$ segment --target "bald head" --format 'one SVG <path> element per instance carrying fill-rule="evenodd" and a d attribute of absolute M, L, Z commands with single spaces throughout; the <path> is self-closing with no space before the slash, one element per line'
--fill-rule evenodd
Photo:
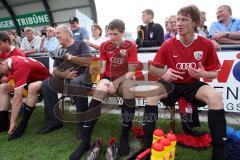
<path fill-rule="evenodd" d="M 63 32 L 67 34 L 71 37 L 73 37 L 73 34 L 69 26 L 65 25 L 59 25 L 58 27 L 57 25 L 56 32 L 59 31 Z"/>
<path fill-rule="evenodd" d="M 222 6 L 218 7 L 218 11 L 220 9 L 226 9 L 230 14 L 231 16 L 232 14 L 232 10 L 230 6 L 226 5 L 220 5 Z"/>
<path fill-rule="evenodd" d="M 218 21 L 226 24 L 229 23 L 230 19 L 232 15 L 232 11 L 230 6 L 226 5 L 220 5 L 222 6 L 218 7 L 217 11 L 217 15 L 216 13 Z"/>
<path fill-rule="evenodd" d="M 65 25 L 59 25 L 58 27 L 57 25 L 56 32 L 56 36 L 60 44 L 64 46 L 65 47 L 72 43 L 73 40 L 74 42 L 73 38 L 73 34 L 69 26 Z"/>
<path fill-rule="evenodd" d="M 46 30 L 47 37 L 49 37 L 49 38 L 54 36 L 55 34 L 55 28 L 52 27 L 48 27 Z"/>

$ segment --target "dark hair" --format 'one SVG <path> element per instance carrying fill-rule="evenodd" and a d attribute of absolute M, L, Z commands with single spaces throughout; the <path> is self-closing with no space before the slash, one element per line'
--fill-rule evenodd
<path fill-rule="evenodd" d="M 10 45 L 10 38 L 7 33 L 8 32 L 0 32 L 0 41 L 4 42 L 4 43 L 8 41 Z"/>
<path fill-rule="evenodd" d="M 125 30 L 125 24 L 122 20 L 116 19 L 115 19 L 111 21 L 108 26 L 108 29 L 112 30 L 117 29 L 118 29 L 119 32 L 123 33 Z"/>
<path fill-rule="evenodd" d="M 100 31 L 100 37 L 102 34 L 102 28 L 99 26 L 101 25 L 99 25 L 95 23 L 95 25 L 94 23 L 91 27 L 92 30 L 93 27 L 99 29 Z"/>
<path fill-rule="evenodd" d="M 200 12 L 198 8 L 196 7 L 198 6 L 192 5 L 188 5 L 190 6 L 183 7 L 178 11 L 177 15 L 190 16 L 193 21 L 199 23 L 200 19 Z"/>
<path fill-rule="evenodd" d="M 152 17 L 153 18 L 154 18 L 154 14 L 153 10 L 149 9 L 146 9 L 142 11 L 142 13 L 146 13 L 147 15 L 151 15 Z"/>
<path fill-rule="evenodd" d="M 74 22 L 79 23 L 79 19 L 76 17 L 70 17 L 69 19 L 69 23 L 76 23 Z"/>

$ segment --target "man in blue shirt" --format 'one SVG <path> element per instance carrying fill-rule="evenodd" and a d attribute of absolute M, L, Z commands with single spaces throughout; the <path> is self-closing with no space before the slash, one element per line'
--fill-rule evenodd
<path fill-rule="evenodd" d="M 59 43 L 56 37 L 55 36 L 55 29 L 52 27 L 48 27 L 46 31 L 47 31 L 46 36 L 47 37 L 43 40 L 42 41 L 40 47 L 40 52 L 52 52 L 58 48 L 59 47 Z"/>
<path fill-rule="evenodd" d="M 221 5 L 223 6 L 218 7 L 217 12 L 217 18 L 218 22 L 213 22 L 210 27 L 209 34 L 209 35 L 215 42 L 223 44 L 240 44 L 240 20 L 238 20 L 234 18 L 230 17 L 232 16 L 232 11 L 230 6 L 226 5 Z"/>
<path fill-rule="evenodd" d="M 76 41 L 80 41 L 80 40 L 84 41 L 85 40 L 89 40 L 89 35 L 87 31 L 84 27 L 80 27 L 79 21 L 77 17 L 70 17 L 69 21 L 71 29 L 73 33 L 73 39 Z"/>

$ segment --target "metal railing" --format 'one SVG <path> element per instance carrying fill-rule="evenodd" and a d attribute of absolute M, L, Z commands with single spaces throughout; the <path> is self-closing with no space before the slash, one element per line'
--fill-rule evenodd
<path fill-rule="evenodd" d="M 240 51 L 240 44 L 223 44 L 225 45 L 220 45 L 219 49 L 218 47 L 217 50 L 218 52 L 225 51 Z M 138 48 L 138 53 L 156 53 L 160 47 L 160 46 L 158 47 L 150 47 Z M 31 55 L 29 56 L 31 57 L 48 57 L 48 53 L 36 53 Z M 95 54 L 99 54 L 99 51 L 91 51 L 91 53 Z"/>

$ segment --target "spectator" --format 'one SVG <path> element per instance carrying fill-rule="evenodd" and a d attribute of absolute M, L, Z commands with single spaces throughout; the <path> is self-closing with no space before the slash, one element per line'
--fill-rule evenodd
<path fill-rule="evenodd" d="M 93 24 L 91 28 L 92 32 L 92 36 L 89 41 L 85 41 L 91 48 L 91 50 L 99 50 L 101 43 L 102 43 L 108 39 L 104 36 L 102 36 L 102 28 L 97 24 Z"/>
<path fill-rule="evenodd" d="M 164 22 L 165 26 L 165 30 L 164 39 L 165 40 L 169 39 L 170 29 L 168 19 L 170 18 L 168 17 L 165 18 L 165 24 Z"/>
<path fill-rule="evenodd" d="M 76 41 L 80 41 L 80 40 L 84 41 L 85 40 L 89 40 L 89 35 L 87 31 L 84 27 L 80 27 L 79 21 L 77 17 L 70 17 L 69 21 L 71 29 L 73 33 L 73 39 Z"/>
<path fill-rule="evenodd" d="M 143 39 L 142 44 L 137 44 L 139 48 L 140 47 L 148 47 L 159 46 L 163 43 L 164 39 L 164 32 L 162 26 L 160 24 L 156 23 L 153 22 L 154 14 L 154 13 L 151 9 L 147 9 L 143 11 L 142 12 L 142 20 L 144 24 L 146 24 L 145 26 L 141 27 L 143 29 L 144 33 L 144 41 Z"/>
<path fill-rule="evenodd" d="M 10 30 L 6 32 L 8 33 L 8 35 L 10 38 L 11 43 L 10 41 L 11 45 L 12 45 L 18 48 L 20 48 L 21 40 L 22 39 L 18 36 L 17 36 L 15 32 L 11 30 Z"/>
<path fill-rule="evenodd" d="M 35 33 L 34 29 L 30 27 L 28 27 L 24 29 L 24 33 L 25 37 L 22 40 L 20 49 L 25 52 L 26 55 L 28 55 L 32 54 L 37 53 L 40 47 L 41 42 L 41 38 L 38 36 L 33 35 L 35 34 Z"/>
<path fill-rule="evenodd" d="M 10 74 L 15 84 L 13 85 L 9 83 L 4 83 L 0 84 L 0 99 L 1 103 L 0 108 L 0 116 L 4 114 L 7 116 L 10 102 L 9 92 L 14 92 L 14 95 L 12 101 L 11 117 L 10 122 L 10 126 L 8 132 L 9 136 L 8 140 L 11 140 L 19 138 L 22 136 L 27 126 L 29 120 L 35 107 L 37 100 L 38 94 L 41 88 L 42 82 L 45 78 L 46 80 L 49 76 L 49 72 L 47 68 L 42 64 L 36 60 L 25 57 L 15 56 L 11 56 L 13 57 L 7 59 L 0 63 L 0 73 L 6 74 Z M 22 120 L 17 127 L 17 119 L 19 111 L 22 105 L 23 107 L 23 111 Z M 24 87 L 28 87 L 28 94 L 27 98 L 26 103 L 23 103 L 23 99 Z M 0 117 L 0 128 L 8 123 L 7 119 L 3 119 Z"/>
<path fill-rule="evenodd" d="M 168 20 L 169 27 L 170 31 L 166 38 L 169 39 L 175 36 L 176 36 L 177 32 L 177 27 L 176 23 L 177 21 L 177 16 L 175 15 L 171 15 Z"/>
<path fill-rule="evenodd" d="M 40 46 L 40 52 L 52 52 L 58 48 L 59 44 L 59 43 L 56 37 L 55 36 L 55 29 L 52 27 L 48 27 L 46 30 L 46 37 L 44 40 L 43 38 Z"/>
<path fill-rule="evenodd" d="M 240 44 L 240 20 L 238 20 L 232 17 L 232 11 L 230 6 L 226 5 L 221 5 L 223 6 L 218 7 L 217 12 L 217 18 L 218 22 L 213 22 L 210 27 L 209 32 L 209 36 L 216 42 L 222 44 Z"/>
<path fill-rule="evenodd" d="M 49 85 L 49 80 L 44 80 L 42 89 L 44 100 L 44 104 L 46 124 L 39 132 L 43 134 L 49 133 L 53 131 L 62 127 L 63 125 L 61 121 L 55 117 L 55 112 L 54 108 L 58 101 L 58 96 L 57 92 L 51 89 Z M 90 56 L 89 49 L 87 45 L 82 41 L 75 41 L 73 38 L 71 29 L 65 25 L 58 25 L 56 29 L 56 36 L 59 42 L 62 46 L 61 50 L 65 50 L 73 56 L 69 57 L 80 56 Z M 54 81 L 63 80 L 68 80 L 70 85 L 85 87 L 91 87 L 92 84 L 87 83 L 85 80 L 85 76 L 89 76 L 88 72 L 85 71 L 87 67 L 83 66 L 79 66 L 78 69 L 74 68 L 74 69 L 70 68 L 66 70 L 61 70 L 61 61 L 55 61 L 54 66 L 53 72 L 54 76 Z M 72 96 L 72 98 L 76 104 L 77 112 L 83 112 L 87 110 L 88 104 L 88 98 L 85 94 L 84 97 L 80 96 Z M 83 128 L 83 123 L 80 122 L 78 125 L 78 139 L 80 136 L 81 132 Z M 68 61 L 72 62 L 72 58 L 68 59 Z"/>
<path fill-rule="evenodd" d="M 200 35 L 205 38 L 208 38 L 208 32 L 206 24 L 205 26 L 204 24 L 206 20 L 206 12 L 202 11 L 200 11 L 200 20 L 199 24 L 197 28 L 197 33 Z"/>
<path fill-rule="evenodd" d="M 105 28 L 105 36 L 108 40 L 110 37 L 110 36 L 108 32 L 108 25 L 106 25 Z"/>
<path fill-rule="evenodd" d="M 125 30 L 123 37 L 123 40 L 127 40 L 133 42 L 134 40 L 132 34 L 130 32 L 126 32 Z"/>
<path fill-rule="evenodd" d="M 41 33 L 40 37 L 43 39 L 45 39 L 47 35 L 47 28 L 49 27 L 44 26 L 42 30 L 41 29 Z"/>

